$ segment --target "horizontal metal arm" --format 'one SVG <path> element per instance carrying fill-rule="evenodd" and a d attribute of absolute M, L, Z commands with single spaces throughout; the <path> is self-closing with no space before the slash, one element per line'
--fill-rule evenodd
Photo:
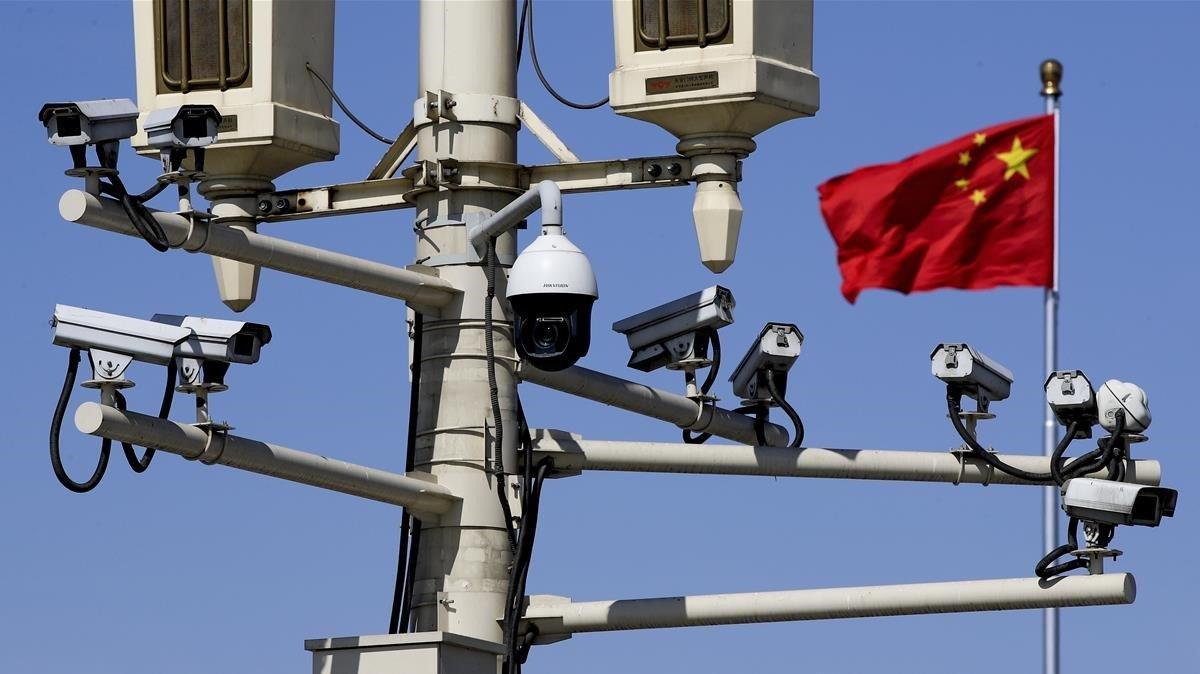
<path fill-rule="evenodd" d="M 541 370 L 527 365 L 520 370 L 521 379 L 529 382 L 674 424 L 680 427 L 747 444 L 755 444 L 757 440 L 754 418 L 710 405 L 704 405 L 684 396 L 577 366 L 554 372 Z M 780 426 L 767 422 L 764 429 L 764 439 L 771 445 L 786 445 L 788 436 L 786 430 Z"/>
<path fill-rule="evenodd" d="M 151 210 L 152 215 L 162 227 L 172 245 L 182 246 L 191 252 L 203 252 L 214 256 L 251 264 L 407 301 L 421 307 L 436 308 L 448 304 L 460 291 L 448 282 L 431 273 L 418 272 L 258 234 L 244 229 L 199 221 L 193 225 L 186 217 L 172 213 Z M 132 236 L 138 235 L 118 201 L 77 190 L 68 190 L 60 200 L 59 209 L 62 217 L 68 221 Z"/>
<path fill-rule="evenodd" d="M 1134 602 L 1136 591 L 1133 575 L 1123 573 L 1059 577 L 1050 579 L 1024 578 L 874 586 L 588 602 L 573 602 L 563 597 L 531 596 L 524 618 L 537 627 L 540 639 L 550 643 L 557 636 L 586 632 L 890 616 L 1128 604 Z"/>
<path fill-rule="evenodd" d="M 992 469 L 979 459 L 966 456 L 962 459 L 948 451 L 934 452 L 885 450 L 766 447 L 761 446 L 604 441 L 586 440 L 566 432 L 538 429 L 533 434 L 535 460 L 552 456 L 556 473 L 576 473 L 584 470 L 852 479 L 1019 485 L 1035 484 Z M 1126 482 L 1155 486 L 1161 481 L 1161 464 L 1155 460 L 1127 460 Z M 1049 472 L 1049 458 L 1044 456 L 997 455 L 1005 463 L 1029 472 Z M 1108 472 L 1101 470 L 1089 476 L 1104 477 Z"/>
<path fill-rule="evenodd" d="M 91 435 L 153 448 L 209 464 L 218 464 L 408 508 L 418 514 L 427 516 L 447 513 L 460 500 L 446 488 L 437 484 L 433 477 L 416 478 L 366 467 L 285 447 L 218 432 L 211 434 L 202 428 L 127 411 L 92 402 L 81 404 L 75 413 L 75 424 L 79 431 Z"/>

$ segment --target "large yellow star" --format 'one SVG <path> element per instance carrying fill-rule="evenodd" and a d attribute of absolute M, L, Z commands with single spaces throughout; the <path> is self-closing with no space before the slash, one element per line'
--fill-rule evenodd
<path fill-rule="evenodd" d="M 979 206 L 987 200 L 985 191 L 981 189 L 975 189 L 972 193 L 968 198 L 973 202 L 975 206 Z"/>
<path fill-rule="evenodd" d="M 1004 180 L 1009 180 L 1014 174 L 1019 174 L 1026 179 L 1030 178 L 1027 164 L 1028 160 L 1038 152 L 1038 148 L 1024 148 L 1019 137 L 1014 139 L 1011 151 L 995 154 L 996 158 L 1005 163 L 1006 167 L 1004 174 Z"/>

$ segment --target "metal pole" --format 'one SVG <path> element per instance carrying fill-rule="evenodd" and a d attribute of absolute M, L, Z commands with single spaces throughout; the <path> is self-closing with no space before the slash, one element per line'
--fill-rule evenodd
<path fill-rule="evenodd" d="M 583 471 L 611 471 L 845 479 L 890 480 L 963 484 L 1027 485 L 1031 483 L 991 469 L 981 460 L 967 456 L 960 462 L 959 456 L 946 451 L 934 452 L 884 450 L 769 447 L 740 445 L 664 443 L 587 440 L 565 432 L 539 429 L 533 433 L 535 461 L 547 456 L 553 457 L 555 474 L 568 475 Z M 1157 487 L 1161 478 L 1161 465 L 1155 460 L 1127 461 L 1127 481 Z M 1030 472 L 1049 472 L 1049 462 L 1046 457 L 1027 455 L 998 455 L 1008 464 Z M 1108 469 L 1102 469 L 1090 476 L 1105 477 Z"/>
<path fill-rule="evenodd" d="M 578 366 L 572 366 L 560 371 L 552 372 L 530 367 L 522 367 L 521 377 L 525 381 L 668 422 L 693 431 L 710 433 L 715 436 L 746 444 L 756 444 L 755 419 L 711 405 L 703 405 L 687 397 Z M 764 438 L 768 445 L 787 445 L 787 432 L 783 427 L 767 422 L 764 429 Z"/>
<path fill-rule="evenodd" d="M 540 638 L 587 632 L 908 615 L 1103 605 L 1132 604 L 1137 591 L 1132 574 L 1113 574 L 1066 576 L 1044 581 L 1037 578 L 1004 579 L 693 596 L 575 603 L 560 597 L 532 596 L 524 618 L 538 627 Z"/>
<path fill-rule="evenodd" d="M 407 301 L 426 307 L 439 307 L 446 304 L 460 292 L 450 283 L 434 275 L 417 272 L 259 234 L 246 229 L 197 222 L 195 226 L 185 217 L 177 214 L 150 210 L 173 245 L 181 245 L 191 252 L 204 252 L 219 258 L 243 262 Z M 132 236 L 138 236 L 118 201 L 77 190 L 67 190 L 59 201 L 60 216 L 69 221 Z"/>
<path fill-rule="evenodd" d="M 93 402 L 80 404 L 75 413 L 76 428 L 85 434 L 148 447 L 205 463 L 227 466 L 411 509 L 428 517 L 449 512 L 459 501 L 448 489 L 430 481 L 379 470 L 289 448 L 224 433 L 211 433 L 198 427 L 118 409 Z"/>
<path fill-rule="evenodd" d="M 1040 70 L 1046 114 L 1054 116 L 1053 218 L 1054 240 L 1052 285 L 1044 292 L 1044 371 L 1048 373 L 1057 370 L 1059 281 L 1059 101 L 1061 90 L 1062 64 L 1049 58 L 1041 64 Z M 1060 665 L 1060 618 L 1057 608 L 1048 608 L 1043 612 L 1044 674 L 1058 674 Z M 1058 490 L 1052 486 L 1043 489 L 1043 549 L 1047 552 L 1058 546 Z M 1047 405 L 1044 411 L 1043 452 L 1047 457 L 1052 454 L 1058 441 L 1058 427 L 1052 411 Z"/>
<path fill-rule="evenodd" d="M 516 11 L 515 0 L 421 0 L 419 7 L 419 72 L 414 119 L 417 140 L 416 161 L 427 168 L 429 188 L 415 196 L 416 255 L 463 293 L 423 322 L 421 375 L 414 465 L 430 473 L 464 500 L 461 507 L 422 529 L 413 586 L 414 631 L 445 631 L 500 644 L 512 550 L 500 498 L 506 498 L 517 511 L 512 475 L 498 476 L 498 469 L 515 473 L 517 442 L 515 356 L 505 294 L 505 271 L 498 268 L 493 313 L 496 395 L 501 418 L 492 415 L 483 317 L 487 296 L 487 272 L 469 243 L 468 226 L 491 218 L 524 190 L 515 184 L 454 183 L 458 165 L 471 162 L 517 166 Z M 516 235 L 511 230 L 496 237 L 496 259 L 504 266 L 515 257 Z M 498 423 L 503 427 L 503 447 L 496 444 Z"/>

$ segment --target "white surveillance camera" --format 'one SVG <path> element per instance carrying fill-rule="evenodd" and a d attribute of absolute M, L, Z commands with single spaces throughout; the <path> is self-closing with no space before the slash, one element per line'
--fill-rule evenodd
<path fill-rule="evenodd" d="M 1000 401 L 1009 397 L 1013 374 L 1005 367 L 964 343 L 944 343 L 937 346 L 931 354 L 932 372 L 936 377 L 947 384 L 959 387 L 962 392 L 980 403 L 981 409 L 986 410 L 987 402 Z"/>
<path fill-rule="evenodd" d="M 147 135 L 147 146 L 160 149 L 182 149 L 199 148 L 212 144 L 217 140 L 218 126 L 223 118 L 215 106 L 190 104 L 157 109 L 148 113 L 143 122 L 143 127 Z"/>
<path fill-rule="evenodd" d="M 181 357 L 244 364 L 253 364 L 259 360 L 261 346 L 270 342 L 272 335 L 269 327 L 263 324 L 190 316 L 155 314 L 151 320 L 163 324 L 179 326 L 191 331 L 191 336 L 177 348 L 176 355 Z"/>
<path fill-rule="evenodd" d="M 167 365 L 176 354 L 178 346 L 193 335 L 192 330 L 177 326 L 63 305 L 57 305 L 51 322 L 54 344 L 88 351 L 96 379 L 119 380 L 132 360 L 161 365 Z"/>
<path fill-rule="evenodd" d="M 1045 384 L 1046 399 L 1060 424 L 1067 427 L 1072 423 L 1077 423 L 1076 438 L 1091 438 L 1091 428 L 1099 422 L 1095 391 L 1087 378 L 1081 370 L 1055 371 L 1050 374 Z"/>
<path fill-rule="evenodd" d="M 770 400 L 765 377 L 772 376 L 779 394 L 786 395 L 786 376 L 780 377 L 774 373 L 787 373 L 799 356 L 804 337 L 796 325 L 783 323 L 768 323 L 760 332 L 730 378 L 734 394 L 744 400 Z"/>
<path fill-rule="evenodd" d="M 1145 486 L 1092 478 L 1073 478 L 1063 485 L 1062 509 L 1070 516 L 1089 521 L 1115 525 L 1158 526 L 1162 518 L 1174 515 L 1178 495 L 1176 490 L 1160 487 Z"/>
<path fill-rule="evenodd" d="M 190 337 L 176 347 L 176 355 L 180 360 L 180 379 L 186 390 L 194 390 L 201 385 L 212 391 L 225 390 L 224 378 L 231 363 L 252 364 L 258 361 L 261 347 L 272 339 L 270 328 L 263 324 L 190 316 L 155 314 L 151 320 L 164 324 L 179 326 L 190 331 Z"/>
<path fill-rule="evenodd" d="M 129 138 L 137 132 L 138 107 L 129 99 L 102 99 L 102 100 L 47 103 L 39 110 L 38 119 L 46 126 L 49 143 L 60 146 L 90 145 Z"/>
<path fill-rule="evenodd" d="M 724 287 L 713 286 L 613 323 L 613 330 L 625 335 L 633 352 L 628 364 L 632 368 L 647 372 L 681 361 L 706 357 L 710 332 L 732 323 L 735 303 L 732 293 Z"/>
<path fill-rule="evenodd" d="M 590 344 L 591 307 L 598 297 L 597 282 L 590 263 L 582 251 L 563 235 L 561 226 L 545 226 L 541 233 L 516 259 L 509 273 L 507 296 L 514 312 L 514 342 L 519 355 L 531 365 L 543 370 L 554 371 L 565 369 L 587 354 Z"/>
<path fill-rule="evenodd" d="M 1124 433 L 1140 433 L 1146 430 L 1152 421 L 1146 392 L 1135 384 L 1112 379 L 1105 382 L 1096 395 L 1100 425 L 1111 433 L 1116 431 L 1116 412 L 1125 411 L 1125 420 Z"/>

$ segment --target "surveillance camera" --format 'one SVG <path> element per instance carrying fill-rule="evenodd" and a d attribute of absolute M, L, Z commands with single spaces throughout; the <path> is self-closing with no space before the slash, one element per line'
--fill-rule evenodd
<path fill-rule="evenodd" d="M 1111 433 L 1116 431 L 1116 413 L 1120 410 L 1125 411 L 1125 422 L 1123 433 L 1140 433 L 1146 430 L 1151 423 L 1152 419 L 1145 391 L 1134 384 L 1112 379 L 1105 382 L 1096 395 L 1100 425 Z"/>
<path fill-rule="evenodd" d="M 225 375 L 231 363 L 252 364 L 258 361 L 261 347 L 271 341 L 271 329 L 263 324 L 188 316 L 157 314 L 150 320 L 160 323 L 179 326 L 191 331 L 191 336 L 177 346 L 176 355 L 181 361 L 180 379 L 186 384 L 195 385 L 201 383 L 223 387 Z"/>
<path fill-rule="evenodd" d="M 1057 371 L 1050 374 L 1045 384 L 1046 399 L 1060 424 L 1067 427 L 1072 423 L 1076 424 L 1076 438 L 1088 438 L 1092 436 L 1091 428 L 1099 422 L 1095 392 L 1087 377 L 1079 370 Z"/>
<path fill-rule="evenodd" d="M 89 351 L 96 377 L 105 380 L 120 380 L 126 368 L 134 360 L 160 365 L 167 365 L 175 355 L 178 346 L 193 335 L 192 330 L 183 327 L 57 304 L 51 323 L 54 344 Z"/>
<path fill-rule="evenodd" d="M 628 363 L 629 367 L 648 372 L 669 364 L 689 359 L 703 358 L 707 351 L 710 332 L 733 323 L 732 309 L 736 306 L 732 293 L 724 287 L 713 286 L 613 323 L 613 330 L 625 335 L 633 352 Z"/>
<path fill-rule="evenodd" d="M 1069 516 L 1094 522 L 1116 525 L 1158 526 L 1163 516 L 1169 517 L 1174 515 L 1178 495 L 1176 490 L 1160 487 L 1145 486 L 1094 478 L 1074 478 L 1066 482 L 1063 487 L 1062 508 Z"/>
<path fill-rule="evenodd" d="M 223 118 L 215 106 L 190 104 L 157 109 L 148 113 L 143 123 L 143 127 L 147 135 L 147 146 L 162 149 L 200 148 L 211 144 L 217 140 L 217 128 Z"/>
<path fill-rule="evenodd" d="M 516 349 L 521 357 L 540 370 L 554 371 L 565 369 L 587 354 L 590 343 L 591 308 L 598 295 L 596 280 L 590 263 L 582 251 L 567 239 L 560 226 L 548 226 L 518 257 L 510 270 L 507 295 L 514 314 L 514 336 Z"/>
<path fill-rule="evenodd" d="M 40 109 L 38 117 L 46 128 L 49 142 L 55 145 L 69 147 L 75 169 L 83 169 L 86 165 L 85 151 L 87 146 L 94 144 L 101 168 L 116 169 L 120 140 L 134 136 L 138 111 L 136 106 L 130 99 L 101 99 L 103 100 L 47 103 Z"/>
<path fill-rule="evenodd" d="M 103 99 L 91 101 L 78 101 L 44 104 L 37 116 L 46 128 L 49 142 L 59 146 L 90 145 L 108 141 L 118 141 L 132 136 L 137 132 L 136 123 L 138 112 L 136 105 L 129 99 Z"/>
<path fill-rule="evenodd" d="M 988 402 L 1004 400 L 1009 396 L 1013 375 L 1008 369 L 966 344 L 960 343 L 943 343 L 934 349 L 931 355 L 933 375 L 947 384 L 957 386 L 968 396 L 978 401 L 984 410 Z"/>
<path fill-rule="evenodd" d="M 773 374 L 788 372 L 800 354 L 804 336 L 795 325 L 783 323 L 768 323 L 760 332 L 758 337 L 740 362 L 730 379 L 734 394 L 744 400 L 766 400 L 770 398 L 766 384 L 766 377 L 775 376 L 775 385 L 780 395 L 785 395 L 786 387 L 786 377 L 778 377 Z"/>

